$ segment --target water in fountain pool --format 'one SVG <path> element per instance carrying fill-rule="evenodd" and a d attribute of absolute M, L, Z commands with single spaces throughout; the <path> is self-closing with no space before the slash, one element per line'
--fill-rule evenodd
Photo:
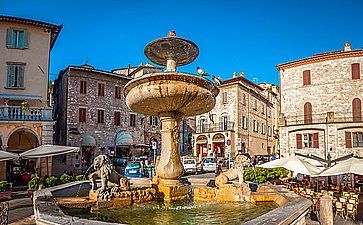
<path fill-rule="evenodd" d="M 119 208 L 103 210 L 83 216 L 87 218 L 101 220 L 109 222 L 114 222 L 132 224 L 153 224 L 157 225 L 166 224 L 170 225 L 175 224 L 239 224 L 257 217 L 277 207 L 276 203 L 265 203 L 256 205 L 256 204 L 248 202 L 232 203 L 204 203 L 182 202 L 168 204 L 167 203 L 150 203 L 137 205 L 135 204 L 128 208 Z"/>

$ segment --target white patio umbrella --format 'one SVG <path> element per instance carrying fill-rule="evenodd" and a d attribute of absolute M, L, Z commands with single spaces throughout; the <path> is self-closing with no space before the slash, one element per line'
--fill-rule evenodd
<path fill-rule="evenodd" d="M 317 175 L 316 176 L 320 177 L 327 176 L 331 176 L 345 174 L 352 174 L 363 175 L 363 159 L 354 158 L 354 157 L 343 161 L 333 166 L 328 169 Z"/>
<path fill-rule="evenodd" d="M 27 158 L 41 158 L 46 157 L 47 173 L 48 175 L 48 157 L 53 156 L 65 154 L 70 153 L 77 152 L 79 151 L 79 147 L 64 146 L 52 145 L 43 145 L 36 148 L 32 149 L 31 149 L 20 154 L 20 157 Z"/>
<path fill-rule="evenodd" d="M 19 155 L 18 154 L 9 152 L 3 151 L 0 150 L 0 161 L 5 161 L 9 160 L 18 159 L 19 157 Z"/>
<path fill-rule="evenodd" d="M 323 168 L 320 168 L 312 164 L 312 160 L 310 159 L 309 158 L 310 163 L 304 158 L 292 155 L 292 156 L 282 158 L 259 165 L 256 167 L 269 168 L 284 168 L 294 172 L 302 174 L 311 176 L 314 175 L 321 173 L 323 170 Z"/>

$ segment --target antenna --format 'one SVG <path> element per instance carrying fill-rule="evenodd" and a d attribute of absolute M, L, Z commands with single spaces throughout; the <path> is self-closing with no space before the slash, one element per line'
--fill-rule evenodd
<path fill-rule="evenodd" d="M 87 66 L 88 63 L 91 59 L 88 57 L 86 57 L 85 60 L 86 61 L 85 63 Z"/>

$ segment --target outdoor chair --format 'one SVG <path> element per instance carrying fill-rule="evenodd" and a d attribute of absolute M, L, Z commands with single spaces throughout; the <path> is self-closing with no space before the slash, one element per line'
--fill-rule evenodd
<path fill-rule="evenodd" d="M 359 195 L 359 194 L 352 193 L 351 196 L 352 197 L 356 199 L 356 201 L 358 201 Z"/>
<path fill-rule="evenodd" d="M 347 201 L 350 203 L 354 205 L 355 206 L 357 201 L 356 200 L 355 198 L 351 198 Z"/>
<path fill-rule="evenodd" d="M 348 202 L 346 201 L 348 200 L 344 197 L 339 197 L 339 202 L 344 203 Z"/>
<path fill-rule="evenodd" d="M 351 195 L 348 193 L 344 193 L 343 196 L 347 198 L 348 199 L 349 199 Z"/>
<path fill-rule="evenodd" d="M 356 209 L 352 203 L 347 203 L 347 212 L 346 210 L 347 216 L 351 216 L 353 219 L 354 220 L 355 220 L 356 212 L 357 214 Z"/>
<path fill-rule="evenodd" d="M 335 205 L 335 216 L 339 215 L 343 218 L 345 218 L 345 211 L 343 207 L 343 204 L 340 202 L 336 202 Z"/>

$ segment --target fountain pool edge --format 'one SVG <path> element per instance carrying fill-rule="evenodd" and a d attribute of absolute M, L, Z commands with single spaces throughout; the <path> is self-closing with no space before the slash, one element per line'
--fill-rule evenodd
<path fill-rule="evenodd" d="M 244 224 L 248 225 L 257 224 L 255 225 L 270 224 L 282 225 L 293 224 L 305 224 L 305 217 L 308 212 L 311 202 L 307 199 L 297 195 L 284 188 L 270 185 L 263 185 L 259 187 L 260 192 L 253 197 L 256 202 L 264 201 L 274 201 L 281 206 L 250 221 L 245 222 Z M 78 181 L 47 188 L 34 192 L 33 200 L 34 202 L 34 212 L 36 224 L 40 225 L 57 224 L 63 224 L 82 225 L 86 224 L 95 225 L 105 225 L 110 223 L 73 217 L 66 215 L 54 201 L 56 197 L 74 196 L 77 192 L 81 184 L 82 186 L 81 193 L 86 193 L 90 188 L 90 181 Z M 112 223 L 116 225 L 121 223 Z"/>

